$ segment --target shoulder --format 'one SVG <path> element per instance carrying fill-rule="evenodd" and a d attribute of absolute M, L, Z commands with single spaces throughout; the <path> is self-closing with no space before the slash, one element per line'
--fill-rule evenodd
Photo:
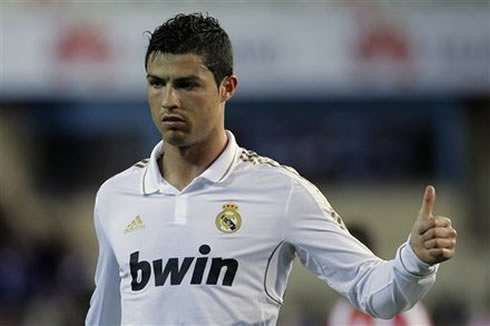
<path fill-rule="evenodd" d="M 299 173 L 293 168 L 289 166 L 281 164 L 273 159 L 259 154 L 254 151 L 243 148 L 240 148 L 240 153 L 238 158 L 240 166 L 245 170 L 255 173 L 262 174 L 266 174 L 287 180 L 291 180 L 300 177 Z"/>
<path fill-rule="evenodd" d="M 318 187 L 306 178 L 299 174 L 294 168 L 281 164 L 270 158 L 262 156 L 251 150 L 242 149 L 239 159 L 246 169 L 253 169 L 256 175 L 266 182 L 277 182 L 281 180 L 280 184 L 289 188 L 289 193 L 287 201 L 288 206 L 294 205 L 297 210 L 304 210 L 306 206 L 310 209 L 322 212 L 342 227 L 346 228 L 339 214 L 333 208 L 325 196 Z"/>
<path fill-rule="evenodd" d="M 275 181 L 280 180 L 289 185 L 291 191 L 302 192 L 309 197 L 324 204 L 328 204 L 328 203 L 321 191 L 310 181 L 298 173 L 294 168 L 280 163 L 268 157 L 260 155 L 254 151 L 242 148 L 239 156 L 240 164 L 243 165 L 243 169 L 250 171 L 260 178 L 266 177 L 275 179 Z"/>
<path fill-rule="evenodd" d="M 268 157 L 260 155 L 254 151 L 242 148 L 239 157 L 240 163 L 244 165 L 245 169 L 250 169 L 257 173 L 273 175 L 288 181 L 292 186 L 296 186 L 311 194 L 312 196 L 317 197 L 318 195 L 323 196 L 317 187 L 311 182 L 298 173 L 294 168 L 280 163 Z"/>
<path fill-rule="evenodd" d="M 111 193 L 124 191 L 127 192 L 139 192 L 141 188 L 141 183 L 142 177 L 146 170 L 149 162 L 148 157 L 137 162 L 128 168 L 122 171 L 107 179 L 99 188 L 97 192 L 97 197 L 98 199 L 106 195 Z"/>

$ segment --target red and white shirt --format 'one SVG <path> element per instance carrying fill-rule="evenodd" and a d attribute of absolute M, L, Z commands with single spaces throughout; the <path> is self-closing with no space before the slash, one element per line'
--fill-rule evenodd
<path fill-rule="evenodd" d="M 327 326 L 409 326 L 432 326 L 431 318 L 421 302 L 419 302 L 413 306 L 410 310 L 404 311 L 390 319 L 378 319 L 364 313 L 356 309 L 345 299 L 340 299 L 334 306 L 328 316 Z"/>

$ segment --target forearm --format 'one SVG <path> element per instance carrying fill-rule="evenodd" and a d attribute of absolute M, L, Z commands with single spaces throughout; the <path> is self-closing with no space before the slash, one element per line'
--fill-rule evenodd
<path fill-rule="evenodd" d="M 347 296 L 352 303 L 361 310 L 377 318 L 389 319 L 401 312 L 409 309 L 425 296 L 435 282 L 438 265 L 432 267 L 422 262 L 416 257 L 408 243 L 404 243 L 398 250 L 395 259 L 381 263 L 373 267 L 362 277 L 357 282 Z"/>

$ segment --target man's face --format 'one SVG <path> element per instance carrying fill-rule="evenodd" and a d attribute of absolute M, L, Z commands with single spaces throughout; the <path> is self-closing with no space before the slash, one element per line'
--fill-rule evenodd
<path fill-rule="evenodd" d="M 220 132 L 224 133 L 224 108 L 226 87 L 222 84 L 218 89 L 213 75 L 203 63 L 200 56 L 193 54 L 184 54 L 178 55 L 158 53 L 154 56 L 150 56 L 147 67 L 147 94 L 153 121 L 166 143 L 179 147 L 186 147 L 194 144 L 213 140 Z"/>

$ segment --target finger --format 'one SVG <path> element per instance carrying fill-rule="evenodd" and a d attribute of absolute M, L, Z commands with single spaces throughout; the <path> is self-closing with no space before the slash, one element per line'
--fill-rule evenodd
<path fill-rule="evenodd" d="M 453 257 L 455 253 L 455 250 L 453 249 L 441 248 L 432 248 L 434 249 L 429 249 L 429 254 L 433 257 L 441 261 L 449 259 Z"/>
<path fill-rule="evenodd" d="M 442 248 L 442 253 L 443 251 L 442 255 L 445 259 L 449 259 L 452 258 L 455 254 L 455 250 L 454 248 L 450 249 L 446 248 Z"/>
<path fill-rule="evenodd" d="M 451 220 L 447 217 L 437 216 L 438 217 L 434 217 L 428 218 L 420 224 L 418 230 L 419 234 L 423 234 L 424 233 L 428 230 L 433 227 L 450 227 L 452 224 Z"/>
<path fill-rule="evenodd" d="M 429 249 L 429 254 L 433 257 L 438 258 L 443 256 L 443 249 L 441 248 L 431 248 L 433 249 Z"/>
<path fill-rule="evenodd" d="M 430 185 L 426 187 L 423 199 L 422 205 L 420 210 L 419 217 L 426 218 L 431 217 L 436 197 L 435 188 Z"/>
<path fill-rule="evenodd" d="M 456 243 L 456 239 L 452 238 L 435 238 L 437 239 L 432 239 L 424 242 L 424 245 L 426 249 L 439 248 L 448 248 L 450 249 L 455 247 Z"/>
<path fill-rule="evenodd" d="M 422 235 L 422 239 L 425 241 L 435 238 L 455 238 L 457 234 L 456 235 L 456 230 L 455 230 L 451 227 L 433 227 L 428 230 L 424 233 Z"/>

